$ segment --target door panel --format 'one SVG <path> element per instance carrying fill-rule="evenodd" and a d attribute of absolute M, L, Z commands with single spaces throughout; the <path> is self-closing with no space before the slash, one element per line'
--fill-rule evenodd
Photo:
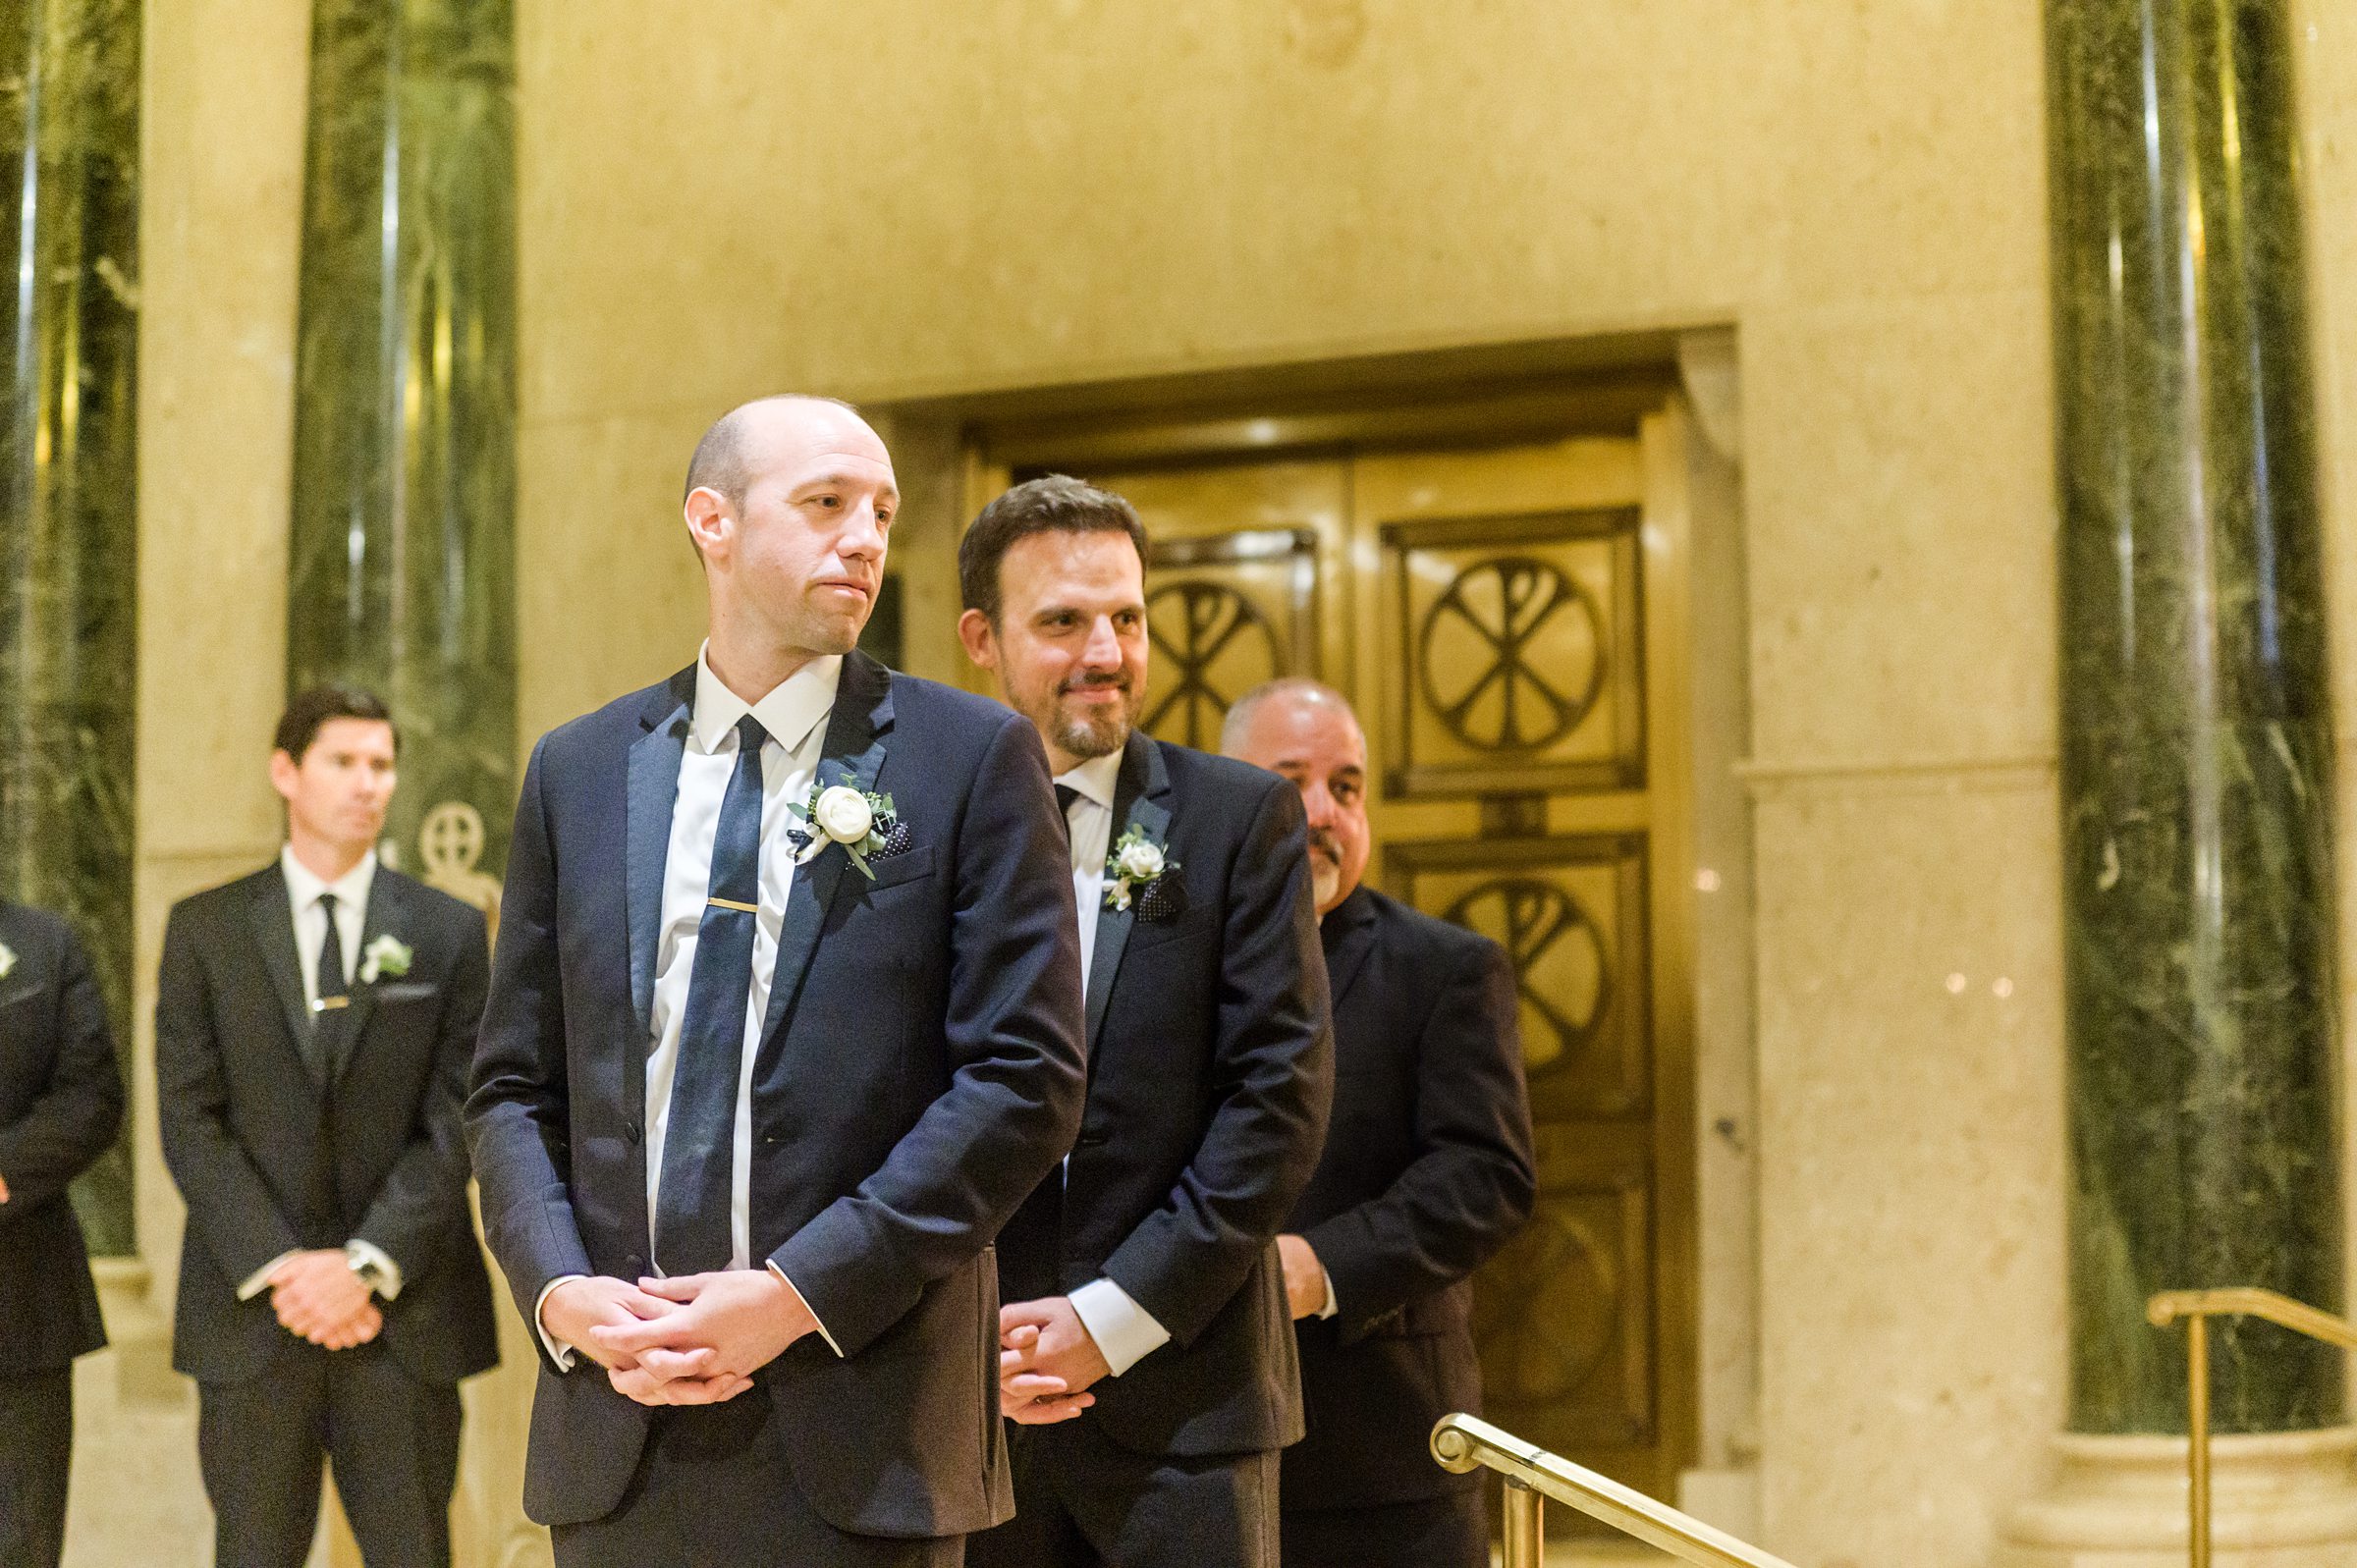
<path fill-rule="evenodd" d="M 1069 469 L 1128 496 L 1156 541 L 1147 576 L 1154 664 L 1145 712 L 1151 733 L 1213 748 L 1225 709 L 1249 686 L 1280 673 L 1318 676 L 1349 695 L 1369 735 L 1378 880 L 1397 897 L 1497 939 L 1513 958 L 1538 1151 L 1540 1196 L 1531 1224 L 1476 1279 L 1476 1327 L 1493 1418 L 1512 1432 L 1663 1497 L 1694 1450 L 1694 1374 L 1690 969 L 1683 906 L 1692 875 L 1682 713 L 1682 498 L 1660 447 L 1679 434 L 1669 413 L 1647 419 L 1642 434 L 1505 447 Z"/>

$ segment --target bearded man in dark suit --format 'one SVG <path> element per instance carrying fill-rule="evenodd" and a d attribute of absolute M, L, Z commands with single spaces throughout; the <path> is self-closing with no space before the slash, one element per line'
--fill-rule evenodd
<path fill-rule="evenodd" d="M 379 863 L 375 847 L 396 782 L 397 734 L 383 702 L 363 690 L 328 684 L 297 695 L 280 721 L 268 769 L 287 809 L 287 840 L 276 863 L 176 904 L 167 925 L 156 1011 L 158 1107 L 165 1160 L 189 1207 L 175 1317 L 174 1365 L 199 1382 L 199 1464 L 215 1515 L 218 1564 L 296 1568 L 310 1552 L 325 1459 L 369 1568 L 447 1565 L 461 1421 L 459 1382 L 497 1361 L 489 1284 L 469 1214 L 460 1106 L 488 973 L 485 923 L 478 911 Z"/>
<path fill-rule="evenodd" d="M 521 789 L 468 1122 L 491 1246 L 544 1346 L 524 1485 L 526 1512 L 552 1527 L 561 1568 L 679 1563 L 957 1564 L 967 1533 L 1008 1517 L 1011 1504 L 996 1400 L 997 1275 L 990 1239 L 1072 1141 L 1084 1081 L 1079 966 L 1061 833 L 1040 742 L 1027 725 L 986 700 L 888 671 L 854 648 L 877 595 L 898 495 L 885 446 L 851 408 L 827 399 L 780 397 L 738 408 L 708 431 L 690 463 L 684 517 L 706 573 L 708 637 L 691 667 L 542 737 Z"/>
<path fill-rule="evenodd" d="M 1317 951 L 1302 806 L 1282 779 L 1135 730 L 1148 677 L 1143 527 L 1123 498 L 1066 476 L 1020 484 L 983 510 L 960 542 L 964 647 L 1040 732 L 1058 773 L 1086 965 L 1091 1059 L 1087 1106 L 1070 1159 L 1029 1197 L 1000 1242 L 1008 1412 L 1018 1424 L 1015 1522 L 976 1541 L 976 1560 L 995 1568 L 1110 1563 L 1132 1568 L 1274 1568 L 1279 1451 L 1302 1433 L 1295 1353 L 1274 1236 L 1311 1174 L 1333 1086 L 1327 989 Z"/>
<path fill-rule="evenodd" d="M 1443 1414 L 1481 1410 L 1481 1376 L 1470 1329 L 1471 1274 L 1526 1221 L 1535 1198 L 1535 1174 L 1510 964 L 1498 945 L 1360 886 L 1370 853 L 1365 737 L 1344 698 L 1315 681 L 1286 678 L 1241 696 L 1228 714 L 1222 749 L 1292 781 L 1307 810 L 1311 868 L 1334 1004 L 1338 1062 L 1334 1112 L 1325 1152 L 1279 1243 L 1300 1348 L 1308 1435 L 1283 1457 L 1283 1549 L 1286 1568 L 1481 1568 L 1490 1558 L 1477 1475 L 1453 1476 L 1431 1461 L 1426 1439 Z"/>
<path fill-rule="evenodd" d="M 0 902 L 0 1568 L 55 1568 L 61 1558 L 73 1433 L 72 1363 L 107 1342 L 82 1232 L 68 1194 L 68 1185 L 114 1143 L 125 1099 L 106 1010 L 84 951 L 64 921 L 48 912 Z"/>

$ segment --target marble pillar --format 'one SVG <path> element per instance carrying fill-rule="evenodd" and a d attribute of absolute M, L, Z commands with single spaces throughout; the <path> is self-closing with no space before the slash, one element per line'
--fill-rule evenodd
<path fill-rule="evenodd" d="M 129 1061 L 133 953 L 133 788 L 136 676 L 136 411 L 140 15 L 137 0 L 0 0 L 0 157 L 12 189 L 0 220 L 14 285 L 0 292 L 0 339 L 8 358 L 6 418 L 0 420 L 0 894 L 68 915 L 87 947 Z M 126 1142 L 77 1184 L 74 1196 L 94 1248 L 110 1255 L 133 1250 L 131 1175 Z"/>
<path fill-rule="evenodd" d="M 401 780 L 386 839 L 393 863 L 483 904 L 494 898 L 513 803 L 515 771 L 514 520 L 516 487 L 514 69 L 511 0 L 314 0 L 299 317 L 288 656 L 290 690 L 329 677 L 364 684 L 388 699 L 402 731 Z"/>
<path fill-rule="evenodd" d="M 2337 1137 L 2331 730 L 2288 0 L 2048 0 L 2050 183 L 2060 536 L 2060 744 L 2070 1153 L 2071 1378 L 2064 1487 L 2119 1512 L 2135 1436 L 2186 1432 L 2185 1338 L 2146 1324 L 2143 1302 L 2159 1289 L 2257 1284 L 2335 1312 L 2343 1301 Z M 2213 1328 L 2213 1425 L 2223 1434 L 2323 1433 L 2342 1420 L 2338 1353 L 2266 1324 L 2224 1319 Z M 2046 1533 L 2089 1558 L 2104 1537 L 2050 1501 Z M 2182 1533 L 2180 1487 L 2146 1523 Z"/>

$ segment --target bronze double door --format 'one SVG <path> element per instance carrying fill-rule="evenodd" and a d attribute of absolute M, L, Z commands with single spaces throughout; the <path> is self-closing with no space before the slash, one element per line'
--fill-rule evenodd
<path fill-rule="evenodd" d="M 1668 406 L 1627 432 L 1485 449 L 1348 451 L 1298 458 L 1053 462 L 1128 496 L 1156 540 L 1147 577 L 1153 663 L 1144 723 L 1157 736 L 1213 749 L 1229 703 L 1277 674 L 1316 676 L 1352 697 L 1370 740 L 1377 879 L 1390 893 L 1500 941 L 1514 961 L 1542 1188 L 1532 1222 L 1477 1279 L 1477 1328 L 1491 1419 L 1521 1436 L 1665 1498 L 1695 1449 L 1694 1164 L 1688 911 L 1692 877 L 1685 738 L 1683 423 Z M 975 483 L 992 489 L 1006 477 L 978 453 Z"/>

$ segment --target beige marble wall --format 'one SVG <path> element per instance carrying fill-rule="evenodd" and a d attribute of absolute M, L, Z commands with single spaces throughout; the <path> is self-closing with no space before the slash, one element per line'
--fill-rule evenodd
<path fill-rule="evenodd" d="M 694 563 L 677 534 L 678 474 L 702 423 L 739 397 L 797 385 L 872 400 L 1662 325 L 1733 324 L 1741 366 L 1758 901 L 1760 1442 L 1766 1543 L 1804 1564 L 1978 1564 L 2001 1512 L 2036 1487 L 2062 1404 L 2061 1124 L 2053 758 L 2053 586 L 2039 7 L 2031 0 L 1519 0 L 1445 8 L 1395 0 L 980 0 L 968 5 L 726 0 L 657 15 L 635 0 L 524 0 L 520 9 L 522 291 L 521 730 L 526 736 L 685 661 L 701 616 Z M 149 10 L 142 467 L 141 928 L 147 969 L 169 898 L 252 861 L 276 829 L 253 768 L 277 703 L 304 11 L 301 0 L 183 0 Z M 2357 603 L 2357 15 L 2304 0 L 2321 384 L 2338 598 Z M 954 455 L 931 453 L 901 549 L 944 550 L 957 520 Z M 143 1088 L 141 1217 L 149 1255 L 168 1272 L 173 1214 Z M 2341 659 L 2342 707 L 2357 700 L 2357 656 Z"/>
<path fill-rule="evenodd" d="M 522 13 L 527 730 L 678 664 L 699 614 L 671 532 L 679 462 L 699 421 L 741 395 L 795 384 L 876 399 L 1665 324 L 1733 323 L 1740 333 L 1758 818 L 1762 1379 L 1766 1540 L 1800 1562 L 1977 1563 L 2002 1507 L 2035 1486 L 2060 1406 L 2059 1062 L 2052 783 L 2052 565 L 2039 11 L 2030 1 L 1539 0 L 1452 8 L 1354 0 L 825 6 L 720 0 L 647 49 L 628 0 L 527 0 Z"/>

